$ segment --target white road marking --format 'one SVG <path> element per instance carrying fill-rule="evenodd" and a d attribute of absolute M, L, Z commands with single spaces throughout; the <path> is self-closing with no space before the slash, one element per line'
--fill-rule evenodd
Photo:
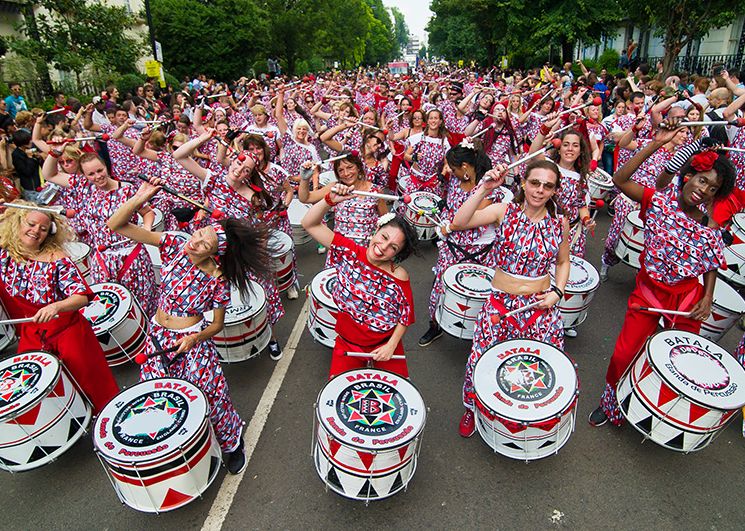
<path fill-rule="evenodd" d="M 244 433 L 246 459 L 249 463 L 277 395 L 291 363 L 307 320 L 310 306 L 310 297 L 307 297 L 289 337 L 287 344 L 283 350 L 283 357 L 277 364 L 264 391 L 254 414 Z M 218 493 L 202 527 L 202 531 L 217 531 L 221 529 L 239 486 L 244 476 L 245 472 L 237 475 L 226 475 L 221 485 Z"/>

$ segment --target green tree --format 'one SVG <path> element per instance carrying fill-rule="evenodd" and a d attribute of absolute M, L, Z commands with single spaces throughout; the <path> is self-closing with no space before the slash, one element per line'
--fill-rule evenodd
<path fill-rule="evenodd" d="M 405 18 L 402 12 L 396 7 L 392 7 L 390 10 L 394 20 L 394 34 L 398 50 L 396 55 L 400 57 L 404 52 L 409 42 L 409 29 L 405 21 Z"/>
<path fill-rule="evenodd" d="M 364 63 L 370 64 L 384 63 L 394 58 L 395 54 L 396 43 L 392 23 L 389 14 L 381 0 L 366 0 L 368 19 L 368 30 L 365 43 Z"/>
<path fill-rule="evenodd" d="M 79 86 L 82 73 L 89 68 L 99 71 L 125 72 L 132 70 L 141 50 L 140 42 L 125 33 L 134 23 L 134 18 L 121 7 L 112 7 L 97 1 L 73 0 L 46 0 L 44 4 L 45 12 L 37 12 L 34 17 L 27 14 L 18 29 L 25 37 L 11 39 L 11 50 L 36 62 L 41 61 L 60 70 L 74 72 Z"/>
<path fill-rule="evenodd" d="M 198 0 L 150 0 L 155 36 L 163 46 L 164 67 L 177 77 L 203 73 L 223 79 L 234 79 L 246 74 L 258 56 L 264 56 L 269 46 L 269 28 L 267 11 L 259 7 L 254 0 L 213 0 L 208 5 Z"/>
<path fill-rule="evenodd" d="M 337 4 L 329 0 L 322 7 L 313 40 L 306 41 L 313 44 L 306 45 L 308 55 L 319 54 L 328 64 L 338 60 L 343 68 L 356 66 L 361 63 L 364 57 L 367 37 L 371 19 L 368 6 L 361 0 L 347 0 L 344 5 L 344 9 L 339 9 Z"/>
<path fill-rule="evenodd" d="M 705 37 L 710 30 L 725 26 L 730 23 L 745 10 L 745 0 L 709 0 L 696 2 L 689 0 L 661 0 L 650 3 L 640 0 L 620 0 L 622 6 L 634 22 L 643 26 L 655 28 L 655 35 L 662 38 L 665 51 L 663 62 L 663 77 L 671 74 L 677 57 L 685 46 L 695 40 Z"/>
<path fill-rule="evenodd" d="M 418 57 L 424 59 L 427 57 L 427 47 L 424 45 L 422 45 L 419 50 L 418 53 Z"/>

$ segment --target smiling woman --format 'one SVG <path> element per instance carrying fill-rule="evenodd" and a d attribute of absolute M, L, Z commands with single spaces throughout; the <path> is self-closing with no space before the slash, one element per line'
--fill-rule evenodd
<path fill-rule="evenodd" d="M 414 309 L 412 292 L 407 271 L 399 264 L 413 252 L 417 241 L 415 230 L 400 217 L 390 213 L 381 216 L 366 248 L 339 233 L 334 232 L 323 224 L 323 217 L 330 207 L 353 199 L 352 186 L 338 184 L 307 212 L 302 222 L 303 226 L 318 243 L 329 248 L 330 259 L 337 271 L 337 282 L 334 287 L 333 298 L 339 309 L 336 325 L 337 338 L 334 347 L 329 379 L 347 370 L 365 367 L 367 360 L 346 355 L 350 352 L 369 352 L 374 366 L 408 377 L 408 368 L 405 360 L 402 339 L 406 330 L 414 321 Z M 394 354 L 402 358 L 393 359 Z"/>

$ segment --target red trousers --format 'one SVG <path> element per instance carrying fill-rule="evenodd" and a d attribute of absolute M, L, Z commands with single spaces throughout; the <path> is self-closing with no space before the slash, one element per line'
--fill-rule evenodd
<path fill-rule="evenodd" d="M 624 322 L 613 352 L 606 375 L 606 382 L 615 389 L 616 385 L 644 345 L 647 339 L 658 329 L 661 314 L 652 312 L 631 309 L 633 304 L 644 306 L 686 311 L 691 309 L 703 296 L 703 288 L 696 278 L 685 280 L 671 287 L 655 281 L 642 269 L 637 275 L 635 288 L 629 298 Z M 699 333 L 701 325 L 700 321 L 681 316 L 665 316 L 665 327 L 692 332 Z"/>
<path fill-rule="evenodd" d="M 714 203 L 713 218 L 720 226 L 726 226 L 730 221 L 733 216 L 745 208 L 745 191 L 735 188 L 727 197 Z"/>
<path fill-rule="evenodd" d="M 368 353 L 385 343 L 392 333 L 384 334 L 364 330 L 344 314 L 340 313 L 336 326 L 337 338 L 334 346 L 329 374 L 329 380 L 346 371 L 365 368 L 369 365 L 375 368 L 389 371 L 404 377 L 408 379 L 408 367 L 405 359 L 393 359 L 383 362 L 376 362 L 369 358 L 347 356 L 346 352 L 363 352 Z M 404 355 L 402 340 L 396 347 L 394 355 Z M 353 338 L 360 343 L 350 341 L 344 338 Z"/>

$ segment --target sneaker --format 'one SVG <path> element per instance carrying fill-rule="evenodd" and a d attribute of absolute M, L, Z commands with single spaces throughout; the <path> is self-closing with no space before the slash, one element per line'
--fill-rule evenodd
<path fill-rule="evenodd" d="M 325 254 L 327 250 L 326 247 L 323 246 L 319 244 L 318 246 L 317 244 L 317 252 L 320 256 L 321 255 Z"/>
<path fill-rule="evenodd" d="M 226 455 L 225 464 L 229 473 L 235 475 L 242 473 L 246 468 L 248 463 L 245 455 L 243 439 L 241 437 L 238 447 L 233 451 Z"/>
<path fill-rule="evenodd" d="M 270 358 L 275 361 L 277 361 L 281 359 L 283 355 L 281 348 L 278 342 L 274 338 L 269 342 L 268 346 L 270 354 Z"/>
<path fill-rule="evenodd" d="M 466 410 L 460 422 L 459 427 L 459 432 L 462 437 L 467 438 L 471 437 L 476 431 L 474 413 L 470 410 Z"/>
<path fill-rule="evenodd" d="M 435 322 L 430 322 L 429 328 L 425 334 L 418 340 L 418 345 L 422 347 L 426 347 L 436 340 L 440 338 L 443 334 L 442 330 Z"/>
<path fill-rule="evenodd" d="M 604 411 L 600 406 L 592 412 L 588 417 L 588 421 L 591 426 L 598 427 L 604 425 L 608 420 L 608 418 Z"/>
<path fill-rule="evenodd" d="M 288 290 L 287 295 L 288 300 L 293 300 L 298 299 L 299 295 L 299 292 L 297 287 L 294 283 Z"/>
<path fill-rule="evenodd" d="M 571 338 L 575 338 L 578 336 L 578 332 L 573 328 L 567 328 L 565 329 L 564 330 L 564 335 L 567 337 Z"/>
<path fill-rule="evenodd" d="M 607 281 L 608 277 L 609 266 L 603 263 L 601 266 L 600 272 L 599 274 L 600 282 L 604 282 Z"/>

